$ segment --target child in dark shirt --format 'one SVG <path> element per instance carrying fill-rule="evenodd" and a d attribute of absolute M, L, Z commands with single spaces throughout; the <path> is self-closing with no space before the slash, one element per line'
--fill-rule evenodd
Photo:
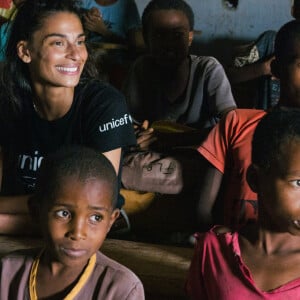
<path fill-rule="evenodd" d="M 143 287 L 138 277 L 125 267 L 110 259 L 98 251 L 112 225 L 120 213 L 116 207 L 118 191 L 117 177 L 111 162 L 96 150 L 78 146 L 73 147 L 63 148 L 43 160 L 40 170 L 35 192 L 29 200 L 29 205 L 32 217 L 38 222 L 44 237 L 44 248 L 18 251 L 3 258 L 0 265 L 0 296 L 1 300 L 16 299 L 77 299 L 144 299 Z"/>

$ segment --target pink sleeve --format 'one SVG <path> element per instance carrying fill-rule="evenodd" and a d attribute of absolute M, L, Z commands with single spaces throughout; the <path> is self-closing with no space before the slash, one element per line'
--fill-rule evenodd
<path fill-rule="evenodd" d="M 195 246 L 193 257 L 191 262 L 185 285 L 185 289 L 186 293 L 190 299 L 207 299 L 207 295 L 204 287 L 204 283 L 202 269 L 202 262 L 204 247 L 203 248 L 205 234 L 203 233 L 199 233 L 195 235 L 197 242 Z"/>

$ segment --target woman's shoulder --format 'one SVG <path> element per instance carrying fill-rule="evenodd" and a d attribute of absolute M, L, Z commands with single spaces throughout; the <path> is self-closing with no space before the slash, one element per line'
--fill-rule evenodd
<path fill-rule="evenodd" d="M 118 90 L 108 83 L 104 81 L 97 79 L 85 79 L 80 82 L 76 88 L 75 92 L 75 96 L 81 95 L 82 97 L 87 98 L 85 97 L 93 98 L 93 96 L 99 95 L 110 97 L 114 97 L 123 98 L 123 95 Z"/>

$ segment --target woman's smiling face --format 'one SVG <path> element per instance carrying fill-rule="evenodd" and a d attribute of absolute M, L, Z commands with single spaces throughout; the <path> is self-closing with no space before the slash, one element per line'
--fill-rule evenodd
<path fill-rule="evenodd" d="M 18 53 L 23 62 L 28 64 L 32 83 L 35 84 L 40 84 L 44 86 L 63 87 L 75 87 L 78 83 L 88 55 L 85 43 L 85 36 L 81 22 L 77 15 L 69 12 L 58 12 L 45 18 L 41 28 L 34 33 L 31 41 L 20 41 L 18 44 Z"/>

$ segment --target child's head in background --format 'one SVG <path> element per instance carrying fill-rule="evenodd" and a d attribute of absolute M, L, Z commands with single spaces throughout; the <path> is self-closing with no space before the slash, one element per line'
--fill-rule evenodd
<path fill-rule="evenodd" d="M 155 59 L 158 65 L 170 67 L 175 67 L 187 58 L 193 38 L 194 20 L 194 15 L 191 7 L 184 0 L 153 0 L 148 3 L 143 12 L 142 19 L 143 34 L 146 46 L 148 47 L 149 52 Z"/>

